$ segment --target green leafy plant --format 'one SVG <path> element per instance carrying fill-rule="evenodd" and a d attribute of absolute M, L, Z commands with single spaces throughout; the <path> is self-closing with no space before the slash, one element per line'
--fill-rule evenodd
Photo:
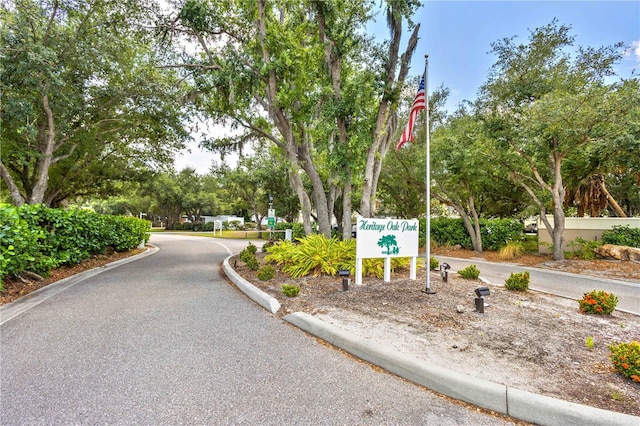
<path fill-rule="evenodd" d="M 611 314 L 614 310 L 618 302 L 618 297 L 611 293 L 600 290 L 593 290 L 584 294 L 583 298 L 579 300 L 579 310 L 583 313 L 606 315 Z"/>
<path fill-rule="evenodd" d="M 136 247 L 142 242 L 148 242 L 150 234 L 150 222 L 132 217 L 101 215 L 88 210 L 78 209 L 55 209 L 40 205 L 25 205 L 18 207 L 0 203 L 0 239 L 3 243 L 0 247 L 0 279 L 6 275 L 17 275 L 24 271 L 31 271 L 47 277 L 51 269 L 61 266 L 77 264 L 95 254 L 102 254 L 110 247 L 113 251 L 124 252 Z"/>
<path fill-rule="evenodd" d="M 594 340 L 592 336 L 588 336 L 585 340 L 585 344 L 589 349 L 593 349 L 593 348 L 595 344 Z"/>
<path fill-rule="evenodd" d="M 616 371 L 625 377 L 640 383 L 640 341 L 630 341 L 632 342 L 613 343 L 608 346 L 610 352 L 609 357 Z"/>
<path fill-rule="evenodd" d="M 255 255 L 256 251 L 253 251 L 253 247 L 257 249 L 256 246 L 250 243 L 249 246 L 242 250 L 239 255 L 239 259 L 244 262 L 248 264 L 251 260 L 251 259 L 256 257 Z"/>
<path fill-rule="evenodd" d="M 478 279 L 479 275 L 480 275 L 480 271 L 475 264 L 472 264 L 463 269 L 459 271 L 458 270 L 458 275 L 463 278 L 470 279 Z"/>
<path fill-rule="evenodd" d="M 245 262 L 246 264 L 251 270 L 256 271 L 260 268 L 260 263 L 256 257 L 254 256 L 250 256 L 252 257 L 248 257 Z"/>
<path fill-rule="evenodd" d="M 578 237 L 571 242 L 568 246 L 573 250 L 573 255 L 578 258 L 585 260 L 592 260 L 596 258 L 596 249 L 604 244 L 600 241 L 591 241 Z"/>
<path fill-rule="evenodd" d="M 282 241 L 268 249 L 268 253 L 264 261 L 273 262 L 282 266 L 282 271 L 289 274 L 294 278 L 298 278 L 309 275 L 316 276 L 320 274 L 335 275 L 339 269 L 354 269 L 355 261 L 355 239 L 341 241 L 334 238 L 329 239 L 320 233 L 298 239 L 298 244 L 286 241 Z M 366 275 L 366 267 L 364 271 Z"/>
<path fill-rule="evenodd" d="M 283 284 L 282 287 L 282 292 L 285 296 L 290 297 L 297 297 L 300 291 L 300 287 L 296 285 L 289 285 Z"/>
<path fill-rule="evenodd" d="M 257 246 L 256 246 L 250 242 L 246 248 L 247 251 L 255 255 L 257 252 Z"/>
<path fill-rule="evenodd" d="M 516 219 L 480 219 L 480 229 L 484 248 L 491 250 L 497 250 L 508 241 L 516 241 L 522 234 L 524 230 L 524 225 Z M 447 218 L 443 217 L 430 220 L 431 239 L 439 246 L 450 246 L 459 245 L 470 250 L 472 247 L 471 239 L 461 218 Z M 422 231 L 423 227 L 421 222 L 420 228 Z"/>
<path fill-rule="evenodd" d="M 506 279 L 505 284 L 505 288 L 509 290 L 520 291 L 524 291 L 528 290 L 530 281 L 530 276 L 528 271 L 517 273 L 511 273 L 509 278 Z"/>
<path fill-rule="evenodd" d="M 263 245 L 261 250 L 262 250 L 263 254 L 264 253 L 268 252 L 268 249 L 273 246 L 277 242 L 270 241 L 266 241 Z"/>
<path fill-rule="evenodd" d="M 610 244 L 640 248 L 640 228 L 632 228 L 628 225 L 618 225 L 609 230 L 602 233 L 602 242 L 605 244 Z"/>
<path fill-rule="evenodd" d="M 435 258 L 434 257 L 430 257 L 430 268 L 431 270 L 435 270 L 439 268 L 439 261 Z"/>
<path fill-rule="evenodd" d="M 620 392 L 616 391 L 615 389 L 611 389 L 611 394 L 610 392 L 611 398 L 612 400 L 617 401 L 624 401 L 624 395 Z"/>
<path fill-rule="evenodd" d="M 272 266 L 268 265 L 264 265 L 258 269 L 256 275 L 259 280 L 263 281 L 267 281 L 275 277 L 275 270 Z"/>

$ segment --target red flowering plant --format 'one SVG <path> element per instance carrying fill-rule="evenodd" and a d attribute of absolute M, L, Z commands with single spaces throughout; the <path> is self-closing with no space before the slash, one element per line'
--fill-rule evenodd
<path fill-rule="evenodd" d="M 631 341 L 631 342 L 615 344 L 610 344 L 608 347 L 611 352 L 609 356 L 616 371 L 626 377 L 636 382 L 640 383 L 640 341 Z"/>
<path fill-rule="evenodd" d="M 585 313 L 605 315 L 611 314 L 614 310 L 618 302 L 618 297 L 613 294 L 602 291 L 594 290 L 584 294 L 584 297 L 579 302 L 579 308 L 580 312 Z"/>

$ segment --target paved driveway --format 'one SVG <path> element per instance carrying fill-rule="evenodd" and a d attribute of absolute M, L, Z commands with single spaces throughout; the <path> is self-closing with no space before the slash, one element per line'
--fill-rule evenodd
<path fill-rule="evenodd" d="M 248 243 L 172 235 L 154 235 L 151 242 L 160 248 L 157 253 L 90 277 L 30 308 L 1 324 L 0 425 L 77 424 L 194 425 L 240 424 L 260 425 L 379 424 L 482 425 L 505 424 L 501 420 L 466 408 L 342 354 L 281 321 L 249 300 L 220 276 L 219 265 L 228 254 L 227 246 L 236 253 Z"/>

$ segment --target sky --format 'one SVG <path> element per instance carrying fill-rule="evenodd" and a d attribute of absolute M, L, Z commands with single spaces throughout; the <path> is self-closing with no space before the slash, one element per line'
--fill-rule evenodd
<path fill-rule="evenodd" d="M 446 106 L 449 112 L 453 112 L 458 104 L 465 100 L 475 100 L 479 88 L 486 80 L 490 69 L 496 58 L 490 54 L 491 44 L 502 39 L 515 36 L 518 43 L 527 44 L 530 31 L 548 24 L 556 17 L 559 24 L 571 26 L 570 34 L 575 37 L 574 46 L 600 47 L 621 42 L 632 47 L 615 69 L 620 77 L 629 77 L 634 69 L 640 74 L 640 0 L 613 1 L 490 1 L 422 0 L 423 5 L 414 16 L 414 22 L 420 24 L 418 45 L 411 64 L 410 75 L 420 75 L 424 69 L 424 56 L 428 54 L 428 92 L 442 85 L 450 89 L 449 101 Z M 176 158 L 175 166 L 178 171 L 187 166 L 194 167 L 199 174 L 207 173 L 215 156 L 199 149 L 196 143 L 191 145 L 191 153 L 186 153 Z M 380 16 L 377 23 L 369 28 L 373 35 L 387 36 L 388 32 L 384 16 Z"/>

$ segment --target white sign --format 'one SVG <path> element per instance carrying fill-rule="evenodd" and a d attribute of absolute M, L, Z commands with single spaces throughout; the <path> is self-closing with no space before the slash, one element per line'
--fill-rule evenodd
<path fill-rule="evenodd" d="M 365 218 L 358 216 L 356 224 L 356 285 L 362 284 L 362 258 L 385 258 L 384 271 L 384 282 L 390 282 L 390 257 L 411 257 L 410 279 L 416 280 L 416 259 L 418 255 L 419 225 L 417 219 L 409 220 Z"/>
<path fill-rule="evenodd" d="M 371 218 L 366 218 L 358 217 L 356 224 L 356 257 L 363 258 L 404 257 L 414 257 L 418 256 L 418 249 L 419 231 L 418 220 L 406 220 Z"/>

